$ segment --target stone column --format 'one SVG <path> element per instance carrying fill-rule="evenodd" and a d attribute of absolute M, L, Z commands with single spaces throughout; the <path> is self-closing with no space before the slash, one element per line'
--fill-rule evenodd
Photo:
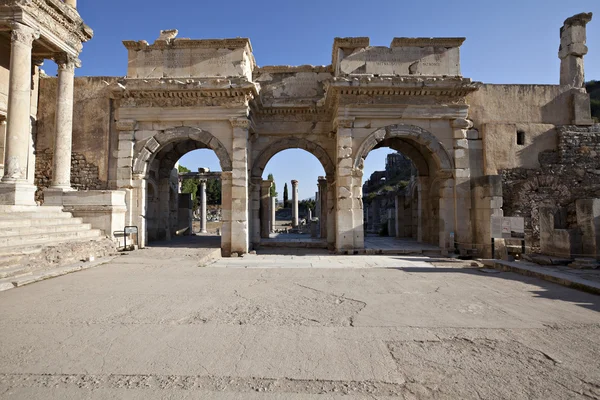
<path fill-rule="evenodd" d="M 66 54 L 60 54 L 54 58 L 58 66 L 58 80 L 57 101 L 55 123 L 55 132 L 54 145 L 52 182 L 48 190 L 65 191 L 72 191 L 71 184 L 71 162 L 72 144 L 73 110 L 74 74 L 75 68 L 79 66 L 79 60 Z"/>
<path fill-rule="evenodd" d="M 271 206 L 270 210 L 271 214 L 270 219 L 271 217 L 271 225 L 270 223 L 271 228 L 271 232 L 273 232 L 275 231 L 276 219 L 276 197 L 271 197 Z"/>
<path fill-rule="evenodd" d="M 471 218 L 472 207 L 471 194 L 471 147 L 475 150 L 476 144 L 474 140 L 470 140 L 468 132 L 473 125 L 469 119 L 454 119 L 451 123 L 453 129 L 454 145 L 454 159 L 455 167 L 454 174 L 455 178 L 454 187 L 455 207 L 454 224 L 456 228 L 455 237 L 459 250 L 469 250 L 473 248 L 473 232 Z"/>
<path fill-rule="evenodd" d="M 336 121 L 336 127 L 337 131 L 336 156 L 337 161 L 335 182 L 336 186 L 335 200 L 336 218 L 336 230 L 335 247 L 337 252 L 350 251 L 355 248 L 354 238 L 355 222 L 353 211 L 354 203 L 353 192 L 354 175 L 353 177 L 352 140 L 352 135 L 353 119 L 346 119 L 338 118 Z"/>
<path fill-rule="evenodd" d="M 328 205 L 327 202 L 327 179 L 324 177 L 318 177 L 318 198 L 319 204 L 318 208 L 319 212 L 318 216 L 320 223 L 320 238 L 327 238 Z"/>
<path fill-rule="evenodd" d="M 200 233 L 207 233 L 207 194 L 206 196 L 207 180 L 203 178 L 200 182 L 200 199 L 201 203 L 200 222 Z"/>
<path fill-rule="evenodd" d="M 584 73 L 584 56 L 588 51 L 586 44 L 586 24 L 592 20 L 592 13 L 581 13 L 566 19 L 563 26 L 560 31 L 560 40 L 559 57 L 561 61 L 560 72 L 560 85 L 570 86 L 576 88 L 582 88 L 585 82 Z"/>
<path fill-rule="evenodd" d="M 271 214 L 270 210 L 271 202 L 271 198 L 270 193 L 273 182 L 270 180 L 263 180 L 261 184 L 260 193 L 260 238 L 269 238 L 270 230 L 270 224 Z"/>
<path fill-rule="evenodd" d="M 15 22 L 11 34 L 11 51 L 7 118 L 8 122 L 7 128 L 5 153 L 4 174 L 0 188 L 0 204 L 11 205 L 35 205 L 34 197 L 35 187 L 27 181 L 27 168 L 29 161 L 29 148 L 31 132 L 30 110 L 31 106 L 32 52 L 33 41 L 38 38 L 39 34 L 29 27 Z"/>
<path fill-rule="evenodd" d="M 249 187 L 248 170 L 248 140 L 250 121 L 245 118 L 236 118 L 230 120 L 233 132 L 232 155 L 231 203 L 231 253 L 246 254 L 249 248 L 249 229 L 248 224 L 249 216 L 248 185 Z"/>
<path fill-rule="evenodd" d="M 4 158 L 5 160 L 4 153 L 5 146 L 6 128 L 6 120 L 4 116 L 0 116 L 0 177 L 4 175 Z"/>
<path fill-rule="evenodd" d="M 297 180 L 293 180 L 291 181 L 292 189 L 292 227 L 297 229 L 298 225 L 298 182 Z"/>

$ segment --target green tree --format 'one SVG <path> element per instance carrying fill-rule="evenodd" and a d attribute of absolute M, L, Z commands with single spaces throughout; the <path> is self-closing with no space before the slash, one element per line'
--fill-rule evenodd
<path fill-rule="evenodd" d="M 286 182 L 284 186 L 283 199 L 283 207 L 286 208 L 289 206 L 288 201 L 289 203 L 288 187 Z"/>
<path fill-rule="evenodd" d="M 192 171 L 190 170 L 184 166 L 180 165 L 178 165 L 178 172 L 181 173 L 188 173 Z"/>
<path fill-rule="evenodd" d="M 182 184 L 181 193 L 192 193 L 192 199 L 195 206 L 197 203 L 197 196 L 198 186 L 197 188 L 198 180 L 192 178 L 188 179 L 183 179 Z M 178 173 L 187 173 L 191 172 L 191 170 L 182 165 L 178 165 Z"/>
<path fill-rule="evenodd" d="M 277 191 L 276 190 L 275 180 L 274 179 L 273 174 L 269 174 L 268 176 L 268 180 L 271 180 L 273 183 L 270 190 L 270 197 L 277 197 L 278 195 Z"/>
<path fill-rule="evenodd" d="M 207 181 L 207 204 L 212 205 L 221 205 L 221 197 L 222 187 L 220 179 L 212 179 Z"/>

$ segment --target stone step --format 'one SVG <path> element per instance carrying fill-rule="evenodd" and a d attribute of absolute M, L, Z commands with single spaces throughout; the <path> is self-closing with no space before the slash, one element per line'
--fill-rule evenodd
<path fill-rule="evenodd" d="M 0 238 L 21 236 L 30 235 L 42 235 L 46 233 L 75 232 L 73 231 L 91 230 L 91 224 L 75 223 L 71 223 L 69 224 L 52 225 L 31 227 L 32 226 L 18 227 L 4 228 L 0 230 Z"/>
<path fill-rule="evenodd" d="M 0 212 L 0 220 L 17 219 L 43 219 L 50 218 L 57 219 L 55 218 L 67 219 L 72 218 L 72 214 L 67 212 L 60 211 L 56 211 L 38 210 L 40 211 L 22 212 Z"/>
<path fill-rule="evenodd" d="M 26 206 L 4 205 L 0 205 L 0 214 L 4 213 L 27 212 L 36 212 L 34 213 L 40 212 L 59 213 L 63 210 L 62 206 Z"/>
<path fill-rule="evenodd" d="M 65 225 L 74 225 L 83 223 L 81 218 L 67 218 L 63 217 L 51 218 L 43 218 L 37 219 L 27 218 L 23 219 L 15 218 L 9 218 L 3 219 L 2 215 L 0 215 L 0 229 L 5 229 L 25 227 L 40 227 L 44 226 Z"/>
<path fill-rule="evenodd" d="M 47 244 L 66 242 L 76 239 L 80 239 L 87 238 L 92 239 L 101 237 L 101 231 L 96 229 L 89 229 L 79 230 L 73 229 L 73 230 L 65 232 L 48 233 L 28 235 L 23 235 L 15 237 L 4 237 L 0 238 L 0 248 L 5 247 L 30 245 Z"/>
<path fill-rule="evenodd" d="M 8 268 L 4 268 L 0 269 L 0 279 L 13 278 L 17 278 L 34 274 L 31 269 L 27 267 L 21 266 L 17 264 Z"/>

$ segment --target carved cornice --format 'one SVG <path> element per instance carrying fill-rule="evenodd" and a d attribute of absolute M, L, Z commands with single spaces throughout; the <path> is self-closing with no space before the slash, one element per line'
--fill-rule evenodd
<path fill-rule="evenodd" d="M 399 37 L 395 37 L 392 41 L 390 47 L 447 47 L 445 48 L 454 47 L 460 47 L 464 43 L 465 39 L 464 37 L 456 38 L 415 38 Z"/>
<path fill-rule="evenodd" d="M 326 91 L 333 91 L 343 95 L 367 95 L 382 96 L 386 95 L 399 96 L 432 96 L 463 97 L 477 90 L 481 87 L 481 83 L 477 82 L 472 82 L 469 78 L 421 77 L 385 77 L 366 76 L 349 78 L 343 77 L 334 77 L 331 82 L 326 82 Z"/>
<path fill-rule="evenodd" d="M 33 5 L 29 11 L 36 16 L 39 22 L 51 31 L 56 32 L 57 25 L 64 29 L 71 38 L 75 39 L 81 43 L 89 41 L 93 36 L 93 30 L 84 24 L 77 11 L 62 2 L 58 0 L 29 0 L 27 5 Z"/>
<path fill-rule="evenodd" d="M 331 72 L 331 66 L 319 66 L 307 65 L 295 66 L 281 65 L 279 66 L 266 66 L 257 68 L 253 71 L 255 76 L 259 75 L 263 73 L 292 73 L 305 72 L 324 73 Z"/>
<path fill-rule="evenodd" d="M 233 128 L 249 129 L 251 124 L 250 120 L 246 118 L 231 118 L 229 120 Z"/>
<path fill-rule="evenodd" d="M 156 40 L 151 46 L 146 40 L 136 41 L 123 41 L 124 46 L 129 50 L 133 50 L 137 51 L 142 50 L 147 50 L 171 48 L 195 48 L 216 49 L 220 48 L 235 49 L 248 47 L 249 52 L 252 52 L 251 40 L 247 38 L 223 39 L 207 39 L 195 40 L 184 38 L 177 38 L 169 41 L 165 40 Z"/>

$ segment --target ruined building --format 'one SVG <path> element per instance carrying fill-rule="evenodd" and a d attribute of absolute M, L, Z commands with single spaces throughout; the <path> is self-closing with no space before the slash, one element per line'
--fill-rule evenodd
<path fill-rule="evenodd" d="M 289 148 L 302 148 L 319 158 L 325 171 L 319 214 L 329 246 L 340 253 L 364 249 L 362 185 L 363 161 L 372 149 L 389 146 L 412 160 L 417 174 L 403 207 L 411 212 L 411 237 L 448 250 L 458 245 L 490 254 L 490 217 L 504 213 L 527 216 L 528 235 L 552 243 L 560 230 L 576 230 L 587 251 L 597 252 L 597 227 L 588 223 L 597 219 L 598 165 L 594 157 L 600 152 L 597 127 L 592 126 L 589 97 L 584 88 L 585 28 L 592 14 L 580 14 L 566 20 L 560 36 L 561 81 L 556 85 L 498 85 L 475 82 L 461 74 L 460 48 L 465 38 L 393 38 L 389 46 L 372 46 L 367 37 L 335 38 L 330 66 L 257 66 L 249 38 L 212 40 L 177 38 L 177 31 L 165 31 L 152 43 L 143 40 L 123 42 L 129 52 L 126 77 L 73 77 L 83 43 L 93 36 L 77 14 L 75 0 L 1 0 L 0 5 L 2 59 L 0 65 L 0 115 L 3 119 L 2 142 L 3 177 L 0 186 L 0 212 L 22 212 L 23 221 L 45 212 L 67 210 L 107 236 L 126 225 L 139 227 L 141 245 L 147 244 L 149 222 L 162 238 L 171 236 L 176 228 L 178 193 L 170 174 L 179 157 L 198 148 L 212 149 L 220 160 L 223 210 L 222 254 L 245 253 L 260 243 L 261 227 L 269 223 L 264 209 L 269 185 L 263 183 L 263 169 L 274 154 Z M 565 226 L 553 222 L 552 232 L 542 233 L 540 204 L 549 209 L 566 208 Z M 39 61 L 52 58 L 59 63 L 59 77 L 39 77 Z M 61 238 L 46 234 L 44 243 Z M 579 207 L 577 199 L 591 199 Z M 17 242 L 4 241 L 4 246 L 15 246 Z"/>

